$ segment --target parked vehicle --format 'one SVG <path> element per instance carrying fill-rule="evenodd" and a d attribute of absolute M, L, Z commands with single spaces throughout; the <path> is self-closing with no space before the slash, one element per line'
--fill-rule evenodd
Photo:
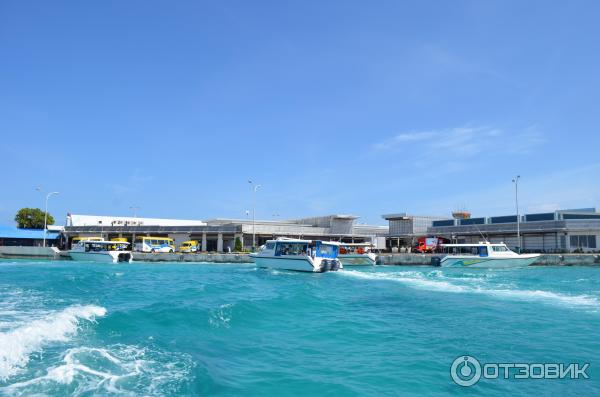
<path fill-rule="evenodd" d="M 180 244 L 179 251 L 183 253 L 189 253 L 198 252 L 199 250 L 199 246 L 198 241 L 194 240 L 188 240 L 190 241 L 185 241 Z"/>
<path fill-rule="evenodd" d="M 170 238 L 164 237 L 158 237 L 145 236 L 136 238 L 136 242 L 134 247 L 135 251 L 144 252 L 160 253 L 171 252 L 171 253 L 175 251 L 175 247 L 174 240 Z"/>
<path fill-rule="evenodd" d="M 417 245 L 412 249 L 415 251 L 421 253 L 430 253 L 439 252 L 442 244 L 450 243 L 450 240 L 444 238 L 438 237 L 420 237 L 417 241 Z"/>

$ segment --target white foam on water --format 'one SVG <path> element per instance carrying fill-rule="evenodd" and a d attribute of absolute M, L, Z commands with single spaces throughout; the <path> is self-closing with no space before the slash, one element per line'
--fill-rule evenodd
<path fill-rule="evenodd" d="M 108 393 L 123 395 L 166 395 L 176 392 L 179 385 L 190 378 L 193 367 L 193 363 L 190 357 L 184 354 L 165 353 L 135 346 L 117 344 L 106 348 L 86 347 L 80 347 L 69 349 L 65 352 L 61 363 L 48 369 L 46 374 L 32 379 L 7 386 L 5 390 L 12 394 L 23 395 L 33 394 L 51 390 L 60 390 L 60 386 L 69 386 L 68 390 L 74 390 L 71 395 L 100 395 Z"/>
<path fill-rule="evenodd" d="M 0 381 L 5 381 L 27 366 L 31 354 L 40 350 L 49 343 L 67 341 L 77 333 L 81 320 L 94 321 L 96 317 L 103 317 L 106 313 L 106 308 L 92 305 L 83 306 L 75 305 L 59 311 L 48 314 L 43 318 L 34 320 L 9 331 L 0 333 Z"/>
<path fill-rule="evenodd" d="M 494 289 L 487 290 L 477 290 L 474 292 L 480 292 L 491 295 L 508 298 L 526 300 L 532 300 L 551 301 L 565 305 L 572 306 L 576 306 L 594 308 L 600 307 L 600 302 L 597 297 L 586 295 L 568 295 L 549 291 L 537 290 L 528 290 Z"/>
<path fill-rule="evenodd" d="M 452 293 L 461 293 L 482 294 L 493 297 L 516 300 L 548 302 L 564 306 L 587 308 L 596 309 L 600 308 L 600 301 L 597 297 L 589 295 L 569 295 L 557 292 L 538 290 L 526 290 L 515 288 L 509 288 L 504 283 L 501 288 L 489 286 L 481 283 L 481 278 L 461 278 L 460 281 L 467 281 L 472 280 L 471 285 L 460 285 L 447 281 L 452 279 L 440 273 L 433 272 L 426 274 L 419 272 L 374 272 L 344 271 L 339 273 L 347 276 L 365 279 L 376 280 L 385 280 L 399 282 L 420 289 Z"/>
<path fill-rule="evenodd" d="M 211 310 L 209 318 L 209 324 L 216 328 L 224 327 L 222 328 L 230 328 L 230 322 L 232 318 L 232 309 L 234 304 L 229 303 L 220 305 L 218 309 Z"/>
<path fill-rule="evenodd" d="M 341 274 L 364 279 L 377 280 L 386 280 L 398 282 L 419 288 L 431 290 L 450 292 L 466 292 L 465 287 L 445 281 L 438 281 L 427 279 L 419 272 L 399 272 L 395 273 L 385 272 L 373 272 L 347 271 L 337 272 Z"/>

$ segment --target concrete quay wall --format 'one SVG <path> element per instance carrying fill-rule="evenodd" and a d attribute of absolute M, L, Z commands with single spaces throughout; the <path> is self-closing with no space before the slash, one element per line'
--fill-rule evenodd
<path fill-rule="evenodd" d="M 60 251 L 55 247 L 48 247 L 26 246 L 0 246 L 0 258 L 7 258 L 30 259 L 46 259 L 50 260 L 55 259 L 59 259 L 60 255 Z"/>
<path fill-rule="evenodd" d="M 133 252 L 133 261 L 156 262 L 197 262 L 220 263 L 253 263 L 252 259 L 250 258 L 248 254 L 219 254 L 197 253 L 153 253 Z"/>

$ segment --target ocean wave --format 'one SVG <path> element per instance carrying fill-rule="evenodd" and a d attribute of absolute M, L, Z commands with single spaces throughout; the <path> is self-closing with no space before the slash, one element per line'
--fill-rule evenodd
<path fill-rule="evenodd" d="M 28 364 L 31 354 L 40 350 L 46 345 L 53 342 L 61 342 L 68 341 L 70 337 L 76 334 L 81 320 L 94 321 L 96 317 L 103 317 L 106 313 L 106 308 L 92 305 L 85 306 L 75 305 L 58 312 L 48 314 L 43 318 L 32 321 L 9 331 L 0 333 L 0 381 L 5 381 L 10 377 L 16 374 Z"/>
<path fill-rule="evenodd" d="M 461 285 L 450 282 L 451 277 L 446 277 L 442 272 L 438 273 L 438 271 L 427 274 L 415 271 L 405 272 L 373 272 L 345 271 L 339 273 L 351 277 L 374 280 L 385 280 L 399 282 L 420 289 L 435 291 L 454 293 L 462 293 L 481 294 L 489 296 L 516 300 L 548 302 L 565 306 L 600 309 L 600 302 L 597 297 L 589 295 L 570 295 L 562 293 L 549 291 L 520 289 L 503 284 L 496 287 L 481 283 L 481 279 L 473 278 L 474 283 L 467 285 Z M 461 281 L 468 280 L 464 277 Z"/>
<path fill-rule="evenodd" d="M 27 395 L 40 393 L 61 394 L 77 395 L 104 394 L 137 395 L 165 395 L 177 393 L 185 382 L 189 380 L 194 364 L 190 357 L 184 354 L 166 353 L 156 350 L 129 345 L 118 344 L 103 348 L 91 347 L 80 347 L 69 349 L 65 352 L 60 364 L 49 368 L 44 375 L 8 386 L 4 389 L 12 395 Z"/>

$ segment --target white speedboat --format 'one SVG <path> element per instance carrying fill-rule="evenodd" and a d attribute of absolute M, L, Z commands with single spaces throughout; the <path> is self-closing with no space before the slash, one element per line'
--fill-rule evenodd
<path fill-rule="evenodd" d="M 276 240 L 269 240 L 261 248 L 259 252 L 250 255 L 258 267 L 262 267 L 287 270 L 314 272 L 336 271 L 342 268 L 342 263 L 337 259 L 339 243 L 296 239 L 280 238 Z"/>
<path fill-rule="evenodd" d="M 447 254 L 441 259 L 440 266 L 445 267 L 480 267 L 493 268 L 516 267 L 528 266 L 537 260 L 541 254 L 519 254 L 512 251 L 503 243 L 495 244 L 486 241 L 475 244 L 442 244 L 441 249 Z"/>
<path fill-rule="evenodd" d="M 369 243 L 340 243 L 338 258 L 344 266 L 352 265 L 356 266 L 375 265 L 377 256 L 375 253 L 371 252 L 373 245 Z"/>
<path fill-rule="evenodd" d="M 127 242 L 104 241 L 92 241 L 82 240 L 75 245 L 69 252 L 70 257 L 74 260 L 81 261 L 87 261 L 111 263 L 122 262 L 132 262 L 132 253 L 128 246 L 131 245 Z"/>

